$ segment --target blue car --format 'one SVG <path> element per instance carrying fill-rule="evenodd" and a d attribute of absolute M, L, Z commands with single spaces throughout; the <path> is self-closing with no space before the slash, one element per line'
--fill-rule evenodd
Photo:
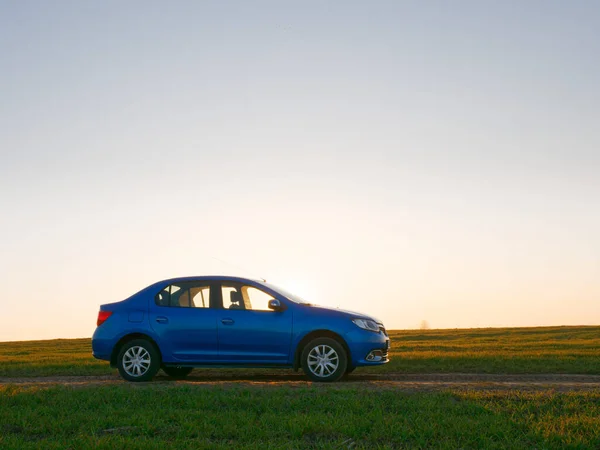
<path fill-rule="evenodd" d="M 290 368 L 303 370 L 311 380 L 319 382 L 336 381 L 357 367 L 387 364 L 390 341 L 382 322 L 362 314 L 313 305 L 267 282 L 236 277 L 214 276 L 201 276 L 164 280 L 151 285 L 123 301 L 102 305 L 98 315 L 97 327 L 92 340 L 93 357 L 109 361 L 112 367 L 116 367 L 123 378 L 129 381 L 147 381 L 153 378 L 161 368 L 169 377 L 184 378 L 196 367 Z"/>

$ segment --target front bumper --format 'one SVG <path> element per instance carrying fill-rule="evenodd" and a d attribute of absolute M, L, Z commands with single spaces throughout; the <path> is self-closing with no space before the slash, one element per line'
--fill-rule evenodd
<path fill-rule="evenodd" d="M 372 366 L 385 364 L 389 362 L 389 355 L 390 341 L 389 337 L 382 330 L 378 333 L 359 329 L 348 334 L 346 337 L 351 353 L 353 367 L 364 366 Z M 381 358 L 368 358 L 375 352 L 380 352 Z"/>

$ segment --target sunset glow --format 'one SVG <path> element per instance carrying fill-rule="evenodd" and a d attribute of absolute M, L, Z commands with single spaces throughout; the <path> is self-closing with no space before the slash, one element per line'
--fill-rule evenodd
<path fill-rule="evenodd" d="M 318 3 L 257 7 L 251 2 L 237 2 L 235 8 L 219 3 L 191 2 L 172 7 L 159 3 L 53 3 L 4 2 L 0 7 L 0 209 L 0 279 L 2 286 L 0 341 L 91 336 L 100 304 L 119 301 L 155 281 L 175 276 L 221 274 L 262 277 L 315 303 L 367 312 L 382 319 L 389 329 L 418 328 L 424 320 L 433 328 L 599 324 L 600 320 L 600 118 L 598 9 L 591 3 L 547 3 L 543 19 L 531 2 L 462 2 L 458 5 L 430 2 L 349 2 L 340 10 Z"/>

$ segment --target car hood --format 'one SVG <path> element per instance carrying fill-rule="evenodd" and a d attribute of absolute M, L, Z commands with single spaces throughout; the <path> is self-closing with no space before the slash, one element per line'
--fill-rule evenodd
<path fill-rule="evenodd" d="M 362 313 L 330 307 L 317 305 L 309 305 L 310 308 L 317 309 L 332 311 L 339 313 L 341 315 L 346 316 L 350 318 L 358 318 L 363 319 L 372 320 L 378 323 L 382 323 L 382 321 L 372 316 L 367 315 Z"/>

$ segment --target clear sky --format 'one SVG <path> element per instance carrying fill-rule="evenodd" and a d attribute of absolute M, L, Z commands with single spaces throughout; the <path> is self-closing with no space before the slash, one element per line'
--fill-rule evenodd
<path fill-rule="evenodd" d="M 5 0 L 0 5 L 0 340 L 91 336 L 100 304 L 120 300 L 154 281 L 174 276 L 218 273 L 260 276 L 318 303 L 366 312 L 383 319 L 388 328 L 417 328 L 423 319 L 433 328 L 600 324 L 600 3 L 596 1 L 324 1 L 105 2 Z"/>

